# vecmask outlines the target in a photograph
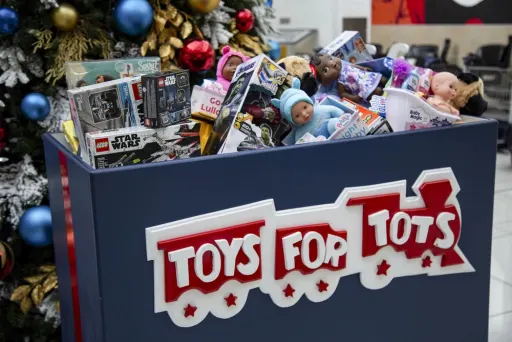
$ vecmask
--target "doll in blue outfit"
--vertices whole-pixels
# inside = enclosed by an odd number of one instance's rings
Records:
[[[300,90],[300,80],[296,77],[292,83],[292,88],[285,90],[280,99],[272,99],[271,101],[274,106],[280,109],[281,114],[294,128],[283,141],[287,145],[293,145],[308,132],[315,137],[323,136],[327,138],[336,131],[338,122],[340,117],[345,114],[342,110],[334,106],[324,105],[313,106],[313,101],[304,91]]]

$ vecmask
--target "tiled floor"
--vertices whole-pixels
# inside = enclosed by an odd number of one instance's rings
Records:
[[[498,153],[497,158],[497,163],[495,193],[495,201],[493,235],[493,243],[491,269],[490,295],[489,342],[508,342],[512,341],[512,165],[510,155],[503,153]]]

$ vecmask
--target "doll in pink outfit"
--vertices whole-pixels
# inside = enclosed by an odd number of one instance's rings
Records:
[[[225,46],[221,51],[223,55],[220,59],[218,63],[217,70],[217,83],[221,84],[225,91],[227,91],[230,85],[232,79],[238,66],[243,63],[249,60],[251,57],[244,56],[241,52],[232,51],[229,46]]]

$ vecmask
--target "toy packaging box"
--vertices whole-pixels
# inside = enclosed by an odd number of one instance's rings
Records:
[[[163,73],[158,73],[142,76],[142,82],[144,109],[144,123],[146,127],[153,128],[157,128],[166,127],[187,119],[191,118],[190,79],[188,70],[176,70]]]
[[[264,149],[280,145],[283,137],[290,131],[290,125],[281,116],[279,109],[271,105],[271,99],[280,97],[283,91],[290,87],[286,82],[287,72],[265,55],[260,55],[238,66],[213,128],[203,154],[231,153],[242,151]]]
[[[164,128],[154,129],[143,127],[134,127],[111,131],[87,133],[86,138],[90,165],[96,169],[112,168],[121,166],[188,158],[200,155],[200,123],[191,121],[187,121],[182,123]]]
[[[102,131],[129,127],[140,126],[140,119],[136,113],[137,100],[133,96],[133,89],[138,87],[140,83],[140,77],[130,77],[73,89],[68,91],[71,115],[80,147],[82,156],[87,162],[87,154],[84,148],[85,144],[85,133],[90,132]]]
[[[361,66],[370,68],[372,70],[371,71],[379,73],[389,79],[392,75],[394,63],[394,59],[387,57],[377,59],[363,62],[358,62],[357,64]]]
[[[68,85],[68,89],[72,89],[84,86],[92,85],[98,83],[110,81],[121,78],[136,76],[158,72],[161,70],[160,57],[140,57],[138,58],[114,59],[104,60],[67,62],[65,65],[66,80]]]
[[[320,53],[327,54],[337,57],[343,60],[354,64],[362,62],[372,61],[373,59],[368,51],[364,42],[358,31],[345,31],[328,45],[320,51]]]
[[[321,103],[323,105],[332,105],[342,109],[345,113],[354,114],[359,114],[352,118],[351,126],[347,126],[347,132],[352,132],[356,133],[362,131],[359,127],[361,122],[365,127],[366,135],[391,133],[392,129],[387,120],[372,111],[345,98],[339,100],[328,95]],[[353,135],[345,136],[346,132],[336,132],[332,135],[347,137],[353,137]],[[360,118],[360,123],[356,116]],[[359,134],[354,136],[360,136]]]
[[[215,121],[220,111],[223,102],[225,97],[225,94],[207,87],[201,87],[196,85],[193,89],[191,97],[191,110],[193,119],[203,120],[211,122]]]

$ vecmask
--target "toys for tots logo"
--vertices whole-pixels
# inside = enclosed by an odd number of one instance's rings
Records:
[[[155,313],[167,311],[173,322],[180,327],[190,327],[198,324],[210,313],[219,318],[230,318],[242,310],[251,289],[258,288],[280,307],[291,307],[304,295],[313,302],[328,300],[344,277],[358,274],[363,287],[375,290],[388,286],[394,278],[423,274],[436,276],[475,271],[458,246],[461,230],[461,212],[456,196],[460,189],[452,170],[447,168],[424,171],[412,187],[417,196],[406,198],[407,183],[403,181],[345,189],[333,204],[294,209],[277,212],[272,199],[145,229],[148,258],[154,265]]]

